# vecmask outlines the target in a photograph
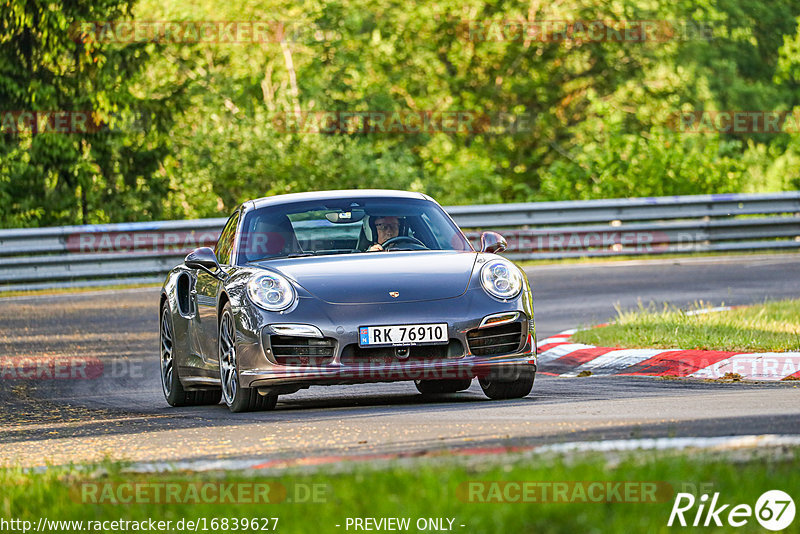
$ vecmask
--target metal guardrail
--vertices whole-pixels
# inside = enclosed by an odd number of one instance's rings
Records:
[[[676,253],[739,251],[800,248],[800,191],[764,194],[733,194],[460,206],[445,207],[474,243],[478,243],[481,230],[499,230],[510,244],[505,255],[514,260]],[[211,219],[0,230],[0,290],[10,290],[157,282],[192,249],[204,245],[213,246],[225,221],[224,217]]]

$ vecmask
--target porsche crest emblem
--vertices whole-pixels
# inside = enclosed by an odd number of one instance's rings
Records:
[[[389,295],[394,298],[398,298],[399,296],[399,292],[395,291],[391,291],[390,290]]]

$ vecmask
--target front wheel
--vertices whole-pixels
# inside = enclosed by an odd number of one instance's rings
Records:
[[[523,398],[531,392],[535,376],[535,371],[522,371],[517,379],[509,381],[504,381],[491,377],[480,378],[479,383],[485,395],[494,400]]]
[[[277,395],[261,395],[255,388],[244,388],[240,387],[235,339],[235,324],[230,303],[226,303],[223,308],[219,326],[218,346],[219,362],[222,397],[232,413],[249,411],[270,410],[275,407],[277,400]]]

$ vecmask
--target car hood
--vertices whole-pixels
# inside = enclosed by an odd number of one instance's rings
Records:
[[[474,252],[426,251],[399,251],[270,260],[256,264],[279,272],[292,279],[317,298],[332,304],[352,304],[402,302],[445,299],[462,295],[467,289],[477,256]],[[397,293],[396,297],[389,293]]]

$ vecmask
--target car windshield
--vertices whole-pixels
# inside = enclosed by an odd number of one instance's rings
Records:
[[[238,263],[243,264],[267,259],[319,255],[369,253],[397,250],[442,250],[471,251],[472,247],[458,228],[435,202],[421,199],[393,198],[340,199],[268,206],[248,212],[242,224],[238,250]]]

